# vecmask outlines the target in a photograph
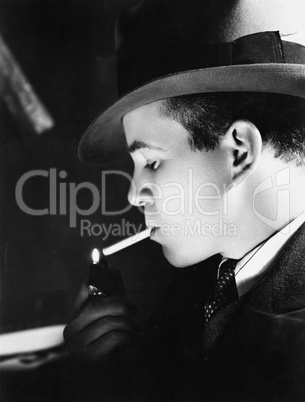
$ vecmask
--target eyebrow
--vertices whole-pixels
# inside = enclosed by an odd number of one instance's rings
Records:
[[[167,152],[166,150],[160,147],[156,146],[140,141],[135,140],[128,148],[128,151],[131,153],[135,152],[136,150],[145,148],[146,149],[156,150],[158,151]]]

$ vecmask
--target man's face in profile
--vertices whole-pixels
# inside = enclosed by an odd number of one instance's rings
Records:
[[[127,142],[134,164],[133,182],[129,192],[129,201],[134,205],[143,207],[147,226],[153,227],[151,239],[161,244],[165,256],[173,266],[184,267],[197,263],[213,255],[221,252],[227,238],[236,234],[235,222],[231,222],[227,204],[227,192],[230,185],[230,177],[228,163],[221,146],[212,151],[200,151],[190,147],[190,136],[186,129],[179,123],[167,117],[163,116],[160,110],[161,100],[140,107],[125,115],[123,122]]]

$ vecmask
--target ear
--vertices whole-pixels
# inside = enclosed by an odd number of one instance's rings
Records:
[[[232,182],[237,185],[247,178],[255,169],[261,156],[262,146],[262,140],[260,132],[254,124],[247,120],[237,120],[231,125],[223,139],[229,159]]]

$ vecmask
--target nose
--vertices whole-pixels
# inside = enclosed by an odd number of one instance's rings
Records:
[[[145,208],[146,207],[150,205],[150,206],[154,204],[154,198],[153,187],[152,183],[147,182],[149,181],[140,180],[136,177],[135,173],[131,182],[128,194],[128,200],[131,205],[138,207],[140,206]]]

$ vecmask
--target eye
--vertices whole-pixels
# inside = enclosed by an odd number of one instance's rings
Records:
[[[145,169],[151,170],[153,171],[157,170],[160,164],[158,161],[155,161],[151,162],[147,162],[146,166],[145,164]]]

